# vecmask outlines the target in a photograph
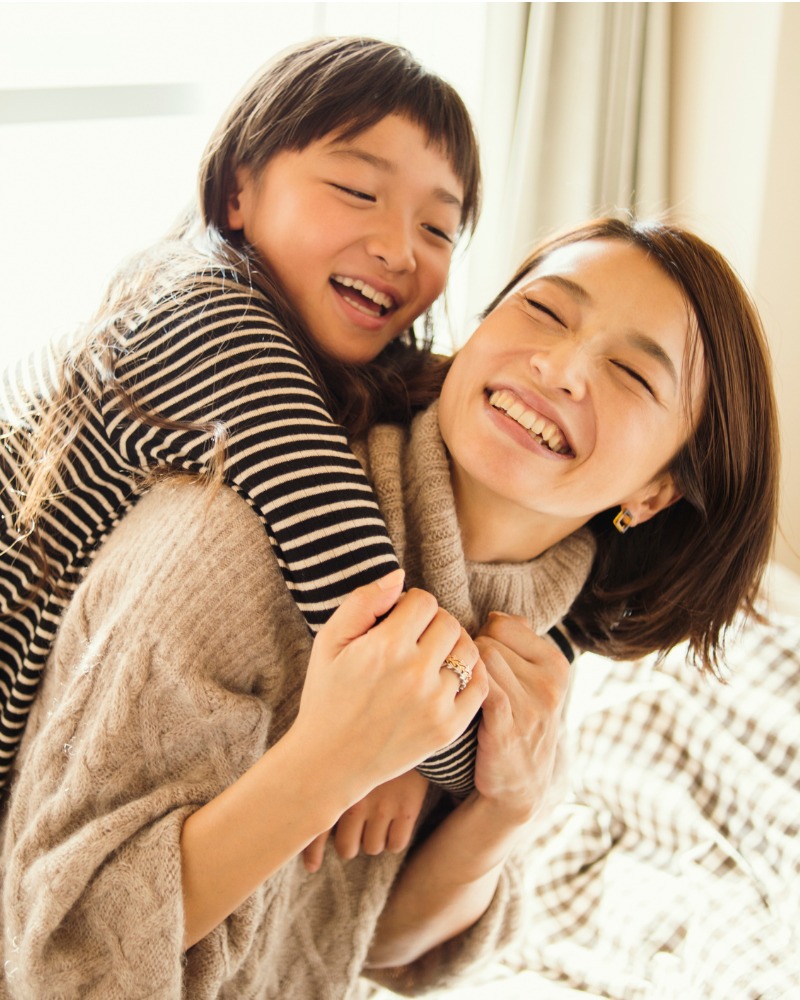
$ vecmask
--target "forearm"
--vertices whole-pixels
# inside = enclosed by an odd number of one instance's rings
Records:
[[[352,791],[323,759],[313,762],[308,750],[298,745],[291,731],[234,783],[188,818],[181,833],[181,855],[184,914],[184,948],[189,948],[230,915],[259,885],[291,859],[297,856],[316,835],[330,828],[341,813],[360,797],[355,783]]]
[[[496,805],[474,792],[454,812],[450,814],[410,856],[383,912],[368,957],[368,967],[379,968],[407,965],[432,949],[471,927],[486,911],[493,899],[504,863],[519,840],[525,824],[523,817],[501,816]]]

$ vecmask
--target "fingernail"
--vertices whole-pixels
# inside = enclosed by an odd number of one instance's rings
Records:
[[[376,581],[378,587],[383,590],[395,589],[399,585],[401,585],[404,579],[404,570],[399,567]]]

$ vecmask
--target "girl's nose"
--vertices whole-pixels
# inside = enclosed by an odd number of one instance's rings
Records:
[[[416,260],[411,233],[408,224],[393,218],[385,218],[380,226],[376,228],[367,243],[367,249],[371,256],[378,258],[389,271],[399,273],[416,271]]]
[[[531,356],[530,363],[533,373],[542,386],[551,390],[565,393],[575,399],[583,398],[586,390],[589,360],[581,345],[565,339],[563,342],[538,351]]]

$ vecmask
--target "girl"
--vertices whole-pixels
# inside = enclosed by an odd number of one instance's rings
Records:
[[[287,585],[314,632],[346,592],[397,565],[375,502],[339,422],[352,432],[382,418],[408,420],[414,408],[414,384],[429,362],[429,337],[418,346],[411,325],[443,291],[454,242],[477,221],[479,175],[477,147],[468,113],[454,90],[397,46],[365,39],[319,41],[290,52],[256,77],[232,106],[209,143],[201,164],[199,221],[189,220],[175,237],[121,271],[86,338],[64,355],[53,354],[43,376],[6,378],[0,476],[0,789],[5,783],[64,608],[97,547],[158,472],[180,469],[223,479],[257,511],[273,545]]]
[[[63,997],[346,997],[362,972],[405,993],[451,983],[514,933],[526,852],[514,850],[547,791],[567,678],[565,660],[537,635],[568,611],[575,635],[586,645],[628,656],[688,639],[701,661],[712,663],[731,610],[752,595],[771,545],[776,505],[775,418],[765,343],[755,312],[727,264],[707,245],[675,227],[601,222],[545,245],[521,270],[450,366],[439,399],[410,428],[376,426],[358,446],[410,584],[429,588],[402,593],[399,572],[361,589],[338,610],[313,643],[253,512],[233,491],[173,479],[159,482],[109,536],[71,601],[25,735],[5,823],[2,858],[7,988],[10,997],[44,996],[56,980]],[[483,702],[474,792],[458,804],[434,790],[412,852],[344,860],[328,849],[315,876],[307,875],[297,853],[370,789],[409,768],[458,732]],[[450,650],[474,675],[465,688],[441,663]],[[494,617],[474,643],[460,630],[456,618],[473,630],[499,605],[512,614]],[[628,559],[628,544],[648,550]]]

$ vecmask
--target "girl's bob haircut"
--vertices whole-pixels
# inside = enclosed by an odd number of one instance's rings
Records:
[[[596,516],[590,523],[599,547],[589,579],[571,611],[568,624],[582,648],[629,660],[688,640],[694,663],[719,674],[719,659],[725,631],[741,608],[754,614],[759,585],[774,542],[778,502],[779,444],[769,351],[757,310],[734,271],[720,253],[691,233],[673,224],[603,218],[560,234],[538,246],[487,310],[487,314],[531,271],[557,248],[588,240],[619,240],[636,246],[656,262],[684,293],[691,335],[689,364],[699,345],[703,352],[706,388],[695,430],[668,466],[682,498],[650,520],[621,536],[612,526],[613,510]]]
[[[379,40],[349,37],[319,40],[288,51],[257,74],[233,102],[208,143],[200,166],[199,191],[203,222],[229,238],[227,218],[228,198],[235,191],[237,167],[247,167],[256,177],[273,155],[283,150],[299,151],[330,133],[351,139],[389,115],[400,115],[419,125],[427,133],[430,143],[441,148],[464,188],[460,232],[472,233],[478,216],[480,175],[478,146],[468,111],[454,88],[422,67],[406,49]]]

